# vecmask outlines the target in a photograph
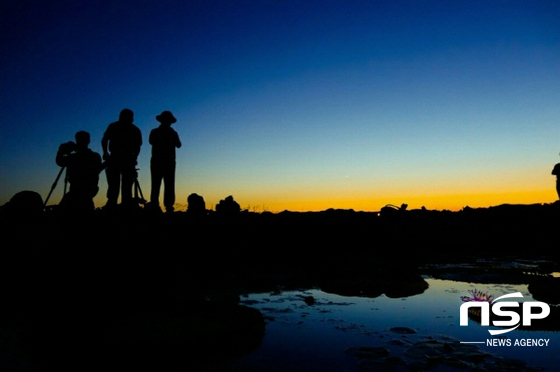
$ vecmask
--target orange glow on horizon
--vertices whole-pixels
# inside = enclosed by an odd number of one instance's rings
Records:
[[[357,211],[378,211],[384,206],[390,204],[398,206],[404,203],[408,204],[408,209],[419,209],[424,207],[430,210],[442,210],[459,211],[466,207],[477,208],[483,208],[505,204],[542,204],[551,203],[557,200],[556,192],[552,189],[539,190],[521,190],[493,192],[480,192],[434,195],[383,195],[367,198],[359,198],[345,197],[325,199],[318,199],[289,196],[285,198],[279,197],[268,197],[256,198],[233,194],[234,199],[240,204],[241,208],[254,212],[269,212],[276,213],[284,211],[311,212],[322,211],[329,209],[351,209]],[[214,210],[217,203],[228,195],[218,198],[206,197],[201,194],[205,199],[207,209]],[[187,206],[186,200],[187,195],[178,196],[177,200],[179,205],[177,210],[185,210]]]
[[[386,194],[373,197],[355,198],[351,196],[335,198],[329,198],[323,195],[323,199],[291,195],[284,197],[262,195],[258,197],[231,194],[240,205],[242,209],[246,209],[252,212],[269,212],[276,213],[284,211],[311,212],[322,211],[330,209],[343,209],[359,211],[369,211],[374,212],[389,204],[399,206],[404,203],[408,205],[408,209],[419,209],[424,207],[430,210],[442,210],[459,211],[466,207],[477,208],[485,208],[505,204],[545,204],[554,202],[559,199],[554,189],[547,189],[460,193],[453,193],[437,195],[405,194],[400,195],[392,194]],[[198,192],[205,200],[207,209],[214,210],[216,205],[228,195],[218,197],[208,196]],[[177,192],[176,210],[183,211],[187,208],[187,194]],[[94,200],[96,208],[102,207],[106,201],[104,192],[100,192]],[[59,202],[60,196],[50,199],[49,205],[54,205]],[[149,196],[144,192],[144,196],[147,200]]]

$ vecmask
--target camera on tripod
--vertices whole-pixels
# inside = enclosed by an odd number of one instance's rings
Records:
[[[143,205],[147,203],[146,198],[145,200],[138,180],[138,174],[139,168],[135,168],[135,176],[133,186],[133,200],[134,200],[138,203]]]
[[[60,145],[59,150],[60,151],[64,154],[71,154],[71,153],[76,151],[77,150],[77,146],[75,142],[71,141],[70,141]]]

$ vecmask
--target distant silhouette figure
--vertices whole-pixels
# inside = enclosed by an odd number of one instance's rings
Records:
[[[90,139],[90,134],[84,131],[80,131],[75,134],[75,142],[69,142],[60,145],[57,153],[56,160],[57,166],[66,167],[66,176],[70,186],[69,192],[65,194],[59,205],[63,209],[77,212],[90,211],[94,209],[93,199],[98,191],[99,174],[103,168],[101,158],[99,154],[89,149]]]
[[[556,176],[556,190],[560,201],[560,163],[557,163],[554,167],[551,174]]]
[[[389,204],[381,208],[380,212],[380,216],[384,217],[397,216],[403,215],[406,211],[408,207],[408,204],[404,203],[399,207],[395,206],[396,205]]]
[[[216,212],[222,215],[232,216],[238,214],[241,210],[240,205],[234,200],[233,196],[230,195],[224,199],[219,202],[216,206]]]
[[[195,193],[193,193],[188,196],[187,201],[188,203],[187,212],[190,216],[191,215],[198,217],[202,217],[206,215],[206,205],[203,197]]]
[[[151,195],[150,202],[153,207],[159,207],[159,197],[162,180],[165,188],[163,202],[166,212],[173,212],[175,200],[175,179],[176,157],[176,148],[180,148],[182,144],[176,131],[171,128],[171,124],[176,123],[176,119],[170,111],[164,111],[155,118],[160,122],[160,126],[152,130],[149,137],[149,142],[152,146],[152,153],[150,165],[151,175]]]
[[[40,215],[43,211],[44,207],[42,198],[38,192],[28,190],[24,190],[17,193],[5,204],[0,208],[1,213],[6,213],[6,215],[13,216],[14,214],[27,216],[30,215]]]
[[[106,173],[108,186],[107,195],[108,200],[106,206],[110,208],[116,206],[120,187],[121,195],[121,203],[125,206],[132,206],[133,202],[132,193],[132,188],[136,175],[137,158],[139,154],[142,143],[142,135],[140,129],[133,124],[134,115],[130,109],[123,109],[120,113],[119,120],[110,124],[106,130],[102,139],[103,159],[107,161]]]

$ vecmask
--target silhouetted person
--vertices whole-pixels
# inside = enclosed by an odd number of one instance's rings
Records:
[[[0,208],[0,214],[5,213],[6,216],[11,217],[15,215],[19,215],[28,217],[30,215],[40,215],[43,211],[44,207],[42,197],[37,192],[28,190],[24,190],[17,193],[5,204]]]
[[[149,137],[149,142],[152,146],[152,153],[150,165],[151,173],[151,195],[150,202],[153,207],[159,207],[159,197],[162,179],[164,183],[164,192],[163,203],[167,212],[173,212],[175,200],[175,179],[176,157],[176,148],[181,148],[181,143],[177,132],[171,128],[171,124],[175,123],[177,120],[170,111],[164,111],[155,118],[160,122],[160,126],[152,130]]]
[[[232,216],[238,214],[241,210],[240,205],[232,198],[234,197],[230,195],[224,199],[219,202],[216,206],[216,212],[222,215]]]
[[[75,134],[76,143],[70,142],[61,144],[57,153],[56,160],[57,166],[66,167],[66,176],[70,185],[69,192],[65,194],[60,203],[60,207],[66,210],[81,212],[93,211],[94,207],[93,199],[98,191],[99,174],[103,168],[100,154],[89,149],[90,139],[90,134],[84,131],[80,131]]]
[[[103,159],[107,161],[106,173],[108,186],[107,195],[108,200],[106,206],[111,207],[116,206],[120,187],[121,195],[121,203],[125,206],[131,206],[133,202],[132,197],[132,188],[136,175],[137,158],[139,154],[142,143],[142,137],[140,129],[133,124],[134,115],[130,109],[123,109],[120,113],[119,120],[110,124],[106,130],[102,139]]]
[[[560,163],[557,163],[554,167],[551,174],[556,176],[556,190],[560,201]]]
[[[202,217],[206,215],[206,205],[203,197],[195,193],[193,193],[188,196],[187,200],[188,204],[187,209],[187,213],[190,215],[198,217]]]

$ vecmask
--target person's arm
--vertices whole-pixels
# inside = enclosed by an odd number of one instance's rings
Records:
[[[97,168],[99,173],[103,171],[106,167],[107,166],[106,162],[103,162],[101,157],[98,153],[94,153],[95,155],[95,161],[97,165]]]
[[[138,156],[140,152],[142,144],[143,144],[142,138],[142,134],[140,130],[138,130],[138,143],[137,150],[135,155]]]
[[[109,129],[108,127],[107,129],[104,133],[101,143],[103,152],[103,157],[102,155],[103,160],[108,160],[110,156],[108,152],[108,145],[109,137],[108,133]]]
[[[67,156],[65,152],[60,149],[65,145],[60,145],[60,146],[57,152],[56,159],[56,164],[61,167],[65,167],[67,164]]]
[[[179,148],[183,145],[182,144],[180,140],[177,132],[175,132],[176,141],[175,145],[178,149]]]

